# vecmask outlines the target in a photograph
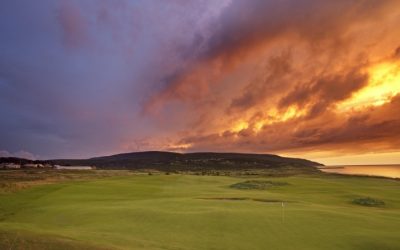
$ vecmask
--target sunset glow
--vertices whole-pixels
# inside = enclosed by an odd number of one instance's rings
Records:
[[[396,95],[400,93],[400,63],[383,63],[372,66],[368,70],[369,80],[367,86],[355,93],[348,99],[343,102],[338,104],[339,111],[344,111],[354,109],[360,109],[367,108],[371,106],[381,106],[391,101]]]

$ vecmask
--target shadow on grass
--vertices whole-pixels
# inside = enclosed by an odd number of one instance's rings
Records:
[[[270,203],[276,203],[289,202],[287,201],[275,199],[267,199],[257,198],[239,197],[220,197],[212,198],[214,197],[210,197],[208,198],[199,198],[197,199],[206,200],[211,200],[228,201],[252,201]]]

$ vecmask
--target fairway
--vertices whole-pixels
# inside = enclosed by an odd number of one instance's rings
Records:
[[[400,181],[379,178],[343,177],[325,175],[284,177],[280,178],[254,177],[203,176],[174,174],[168,175],[141,175],[123,176],[40,185],[12,193],[0,193],[0,249],[189,249],[369,249],[400,249]],[[251,180],[268,183],[264,189],[238,189],[231,185]],[[351,201],[361,197],[370,197],[383,201],[384,205],[376,207],[361,206]]]

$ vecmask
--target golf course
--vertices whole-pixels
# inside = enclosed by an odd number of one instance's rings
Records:
[[[400,249],[400,181],[393,179],[334,175],[321,173],[279,177],[238,175],[224,176],[177,173],[142,173],[130,171],[115,171],[93,170],[91,175],[89,171],[73,172],[74,178],[60,171],[32,185],[27,181],[19,181],[14,171],[1,171],[2,184],[0,195],[0,249],[167,249],[171,250],[188,249],[345,249]],[[78,175],[87,175],[81,179]]]

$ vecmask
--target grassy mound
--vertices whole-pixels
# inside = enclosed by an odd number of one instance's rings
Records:
[[[365,206],[373,207],[382,206],[386,204],[383,201],[369,197],[364,197],[362,198],[358,198],[353,200],[353,203],[358,205]]]
[[[242,182],[230,185],[231,188],[247,190],[251,190],[256,189],[262,190],[270,188],[274,186],[284,186],[289,184],[285,182],[266,181],[258,180],[250,180],[248,181]]]

